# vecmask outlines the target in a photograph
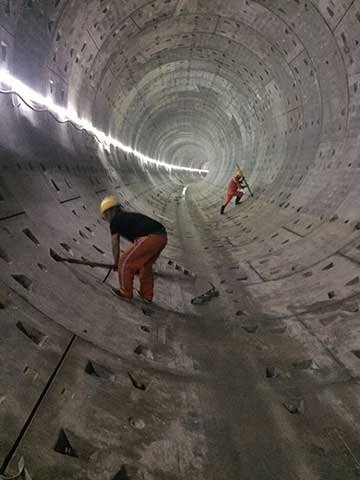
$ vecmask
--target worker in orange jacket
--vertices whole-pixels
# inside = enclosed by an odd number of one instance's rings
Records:
[[[167,244],[167,233],[165,227],[160,223],[142,214],[133,212],[125,212],[120,205],[119,201],[116,197],[110,196],[105,198],[101,203],[100,210],[102,216],[110,224],[110,228],[112,241],[112,249],[114,260],[114,270],[118,271],[120,290],[113,290],[118,296],[130,300],[133,298],[133,284],[135,275],[139,275],[140,285],[140,296],[147,303],[151,303],[153,298],[153,273],[152,268],[154,264]],[[123,237],[133,244],[124,252],[120,255],[120,237]]]
[[[235,203],[237,206],[240,202],[244,194],[243,188],[247,187],[243,182],[244,179],[242,170],[238,169],[235,175],[230,182],[227,189],[227,195],[224,203],[221,209],[221,214],[224,214],[225,208],[231,201],[235,196],[236,198]]]

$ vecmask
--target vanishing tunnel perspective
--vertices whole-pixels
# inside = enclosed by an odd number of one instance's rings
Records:
[[[360,0],[0,0],[0,479],[61,480],[354,480],[360,472]]]

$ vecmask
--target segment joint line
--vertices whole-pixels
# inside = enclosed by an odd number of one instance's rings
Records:
[[[0,475],[4,475],[15,453],[32,422],[38,411],[40,407],[55,379],[67,356],[77,337],[76,335],[73,335],[71,339],[59,361],[54,371],[50,377],[47,383],[38,400],[32,410],[29,416],[19,434],[8,454],[7,454],[1,467],[0,468]]]

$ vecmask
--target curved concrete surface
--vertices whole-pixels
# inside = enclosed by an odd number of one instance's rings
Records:
[[[115,147],[106,148],[90,135],[43,109],[38,103],[24,102],[1,82],[0,107],[0,475],[15,475],[22,456],[31,479],[118,479],[334,480],[358,478],[360,465],[359,418],[360,329],[359,324],[360,269],[359,54],[360,0],[299,0],[107,0],[1,0],[0,5],[0,66],[26,85],[91,122],[98,129],[150,157],[181,166],[210,170],[207,176],[145,163]],[[104,285],[105,270],[58,263],[50,256],[50,249],[64,256],[111,262],[108,228],[99,217],[98,206],[103,195],[118,194],[125,205],[161,220],[170,232],[169,245],[157,266],[156,303],[151,308],[121,302],[110,294],[109,285],[116,285],[115,275]],[[218,215],[225,188],[239,162],[256,194],[237,207],[230,205],[225,216]],[[208,290],[212,281],[220,295],[201,307],[190,304],[191,298]]]

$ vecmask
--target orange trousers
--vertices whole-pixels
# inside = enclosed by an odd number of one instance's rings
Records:
[[[234,194],[227,194],[227,195],[224,202],[223,206],[226,207],[231,201],[234,197],[238,197],[240,200],[243,197],[244,193],[239,191],[238,193],[233,195]]]
[[[148,236],[137,238],[133,244],[120,256],[119,261],[118,271],[120,290],[121,294],[129,299],[133,298],[133,284],[135,275],[139,275],[140,285],[140,295],[151,302],[153,298],[153,273],[152,268],[154,264],[167,244],[167,235],[150,234]]]

